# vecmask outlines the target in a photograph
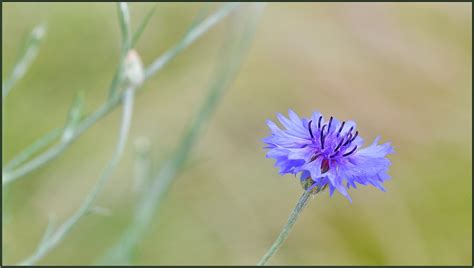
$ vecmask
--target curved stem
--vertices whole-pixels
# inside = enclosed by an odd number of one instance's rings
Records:
[[[6,185],[42,166],[57,157],[73,143],[78,137],[121,103],[123,94],[110,99],[97,110],[85,119],[78,125],[76,130],[68,142],[60,142],[55,145],[28,162],[25,163],[16,169],[11,171],[2,171],[2,186]],[[210,29],[234,10],[238,5],[234,3],[228,3],[191,29],[174,47],[154,61],[145,71],[145,79],[147,80],[153,75],[160,70],[176,56]],[[113,82],[110,91],[114,91],[114,87],[118,85],[118,82]],[[133,92],[136,94],[143,90],[143,87],[139,87]],[[114,80],[119,78],[117,76]]]
[[[23,77],[36,57],[38,53],[41,42],[45,35],[46,27],[44,24],[39,24],[41,25],[36,26],[29,35],[27,40],[24,46],[25,47],[20,57],[14,66],[13,70],[11,74],[5,81],[2,85],[2,101],[5,101],[6,97],[12,89],[14,84]]]
[[[128,88],[124,94],[124,102],[122,118],[118,141],[113,155],[101,176],[91,191],[86,197],[80,208],[60,226],[55,231],[49,235],[45,235],[43,240],[40,243],[36,251],[29,257],[18,265],[32,265],[41,259],[63,240],[63,239],[77,222],[91,210],[94,202],[117,166],[124,150],[130,128],[133,110],[134,94],[134,88]]]
[[[298,217],[308,202],[310,197],[313,192],[312,189],[308,189],[301,196],[291,214],[288,219],[287,224],[283,228],[279,235],[275,241],[271,246],[266,253],[259,262],[258,265],[265,265],[268,261],[278,250],[288,236],[294,225]]]
[[[261,10],[262,4],[255,4],[255,14],[247,13],[247,20],[241,24],[245,27],[237,40],[231,38],[225,42],[222,51],[226,55],[219,57],[220,61],[216,68],[216,79],[211,83],[209,92],[198,110],[195,114],[178,147],[171,157],[148,184],[144,192],[142,193],[135,210],[133,219],[120,238],[98,261],[98,265],[123,264],[129,264],[137,249],[137,246],[143,238],[152,223],[157,220],[157,212],[176,177],[187,160],[193,147],[197,142],[205,127],[227,89],[228,90],[231,83],[235,78],[242,63],[244,53],[248,51],[250,43],[255,33],[258,16]],[[237,33],[231,31],[227,31],[232,35]]]
[[[63,132],[63,128],[56,128],[46,134],[41,138],[37,140],[12,159],[2,170],[9,171],[18,166],[27,160],[33,154],[37,151],[41,150],[49,145],[55,140],[59,138]]]

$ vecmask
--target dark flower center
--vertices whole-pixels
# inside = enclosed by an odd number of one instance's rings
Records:
[[[321,164],[321,173],[323,173],[323,174],[327,172],[329,169],[329,161],[328,159],[324,159]]]
[[[318,120],[317,129],[319,131],[319,135],[315,136],[312,127],[312,119],[308,123],[308,130],[313,144],[316,145],[316,153],[311,157],[310,162],[315,161],[320,155],[324,158],[321,164],[321,172],[324,173],[329,170],[329,161],[335,158],[346,157],[354,153],[357,149],[357,145],[352,147],[351,145],[358,135],[358,131],[352,132],[355,127],[351,127],[343,136],[341,133],[345,125],[345,121],[342,122],[338,130],[331,128],[333,122],[333,118],[331,115],[329,122],[321,126],[322,120],[322,116],[320,116]],[[317,143],[319,138],[319,147]]]

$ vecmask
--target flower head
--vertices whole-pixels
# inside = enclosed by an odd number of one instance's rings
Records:
[[[281,174],[300,174],[301,181],[305,189],[315,187],[319,190],[329,187],[331,197],[335,189],[351,201],[347,190],[351,187],[356,188],[356,184],[366,185],[370,184],[385,192],[382,183],[391,177],[386,173],[391,163],[385,156],[394,152],[393,147],[388,143],[378,145],[379,137],[376,138],[372,144],[365,148],[361,148],[363,144],[363,140],[356,129],[356,124],[352,121],[339,121],[332,116],[327,120],[318,112],[314,112],[310,118],[301,118],[294,112],[289,109],[289,118],[277,113],[279,120],[285,129],[281,129],[273,122],[269,120],[267,122],[272,134],[262,140],[269,146],[264,148],[270,149],[267,153],[267,157],[276,159],[275,166],[279,167]]]

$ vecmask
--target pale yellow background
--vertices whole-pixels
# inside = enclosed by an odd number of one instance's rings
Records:
[[[236,80],[219,105],[207,129],[169,193],[156,219],[139,245],[135,264],[255,264],[271,244],[285,222],[301,191],[298,181],[292,175],[280,176],[271,159],[266,159],[261,139],[269,134],[264,121],[291,108],[304,117],[317,110],[344,120],[356,120],[361,136],[369,143],[378,135],[395,146],[396,154],[390,156],[393,165],[389,173],[393,179],[386,183],[386,194],[370,186],[351,191],[352,204],[339,194],[330,199],[327,192],[311,201],[286,242],[270,263],[275,264],[359,265],[450,264],[467,265],[472,263],[472,170],[471,160],[472,15],[470,3],[404,4],[383,4],[275,3],[266,5],[253,43]],[[3,163],[50,129],[63,125],[75,92],[85,90],[87,112],[93,112],[104,100],[120,51],[120,35],[115,4],[61,4],[3,3],[2,78],[9,74],[27,33],[38,23],[47,22],[48,31],[37,60],[8,97],[4,130]],[[146,83],[144,92],[137,97],[130,139],[120,165],[97,203],[111,210],[111,216],[90,215],[81,220],[64,241],[43,260],[40,264],[91,264],[110,247],[130,221],[137,194],[132,192],[133,142],[138,136],[147,136],[152,142],[154,167],[159,167],[175,148],[184,130],[203,98],[229,24],[226,20],[181,54],[159,74]],[[86,133],[58,159],[12,184],[3,225],[3,261],[10,264],[18,262],[32,252],[41,238],[50,212],[62,221],[75,210],[99,176],[112,153],[117,135],[119,112],[115,110]],[[203,4],[160,4],[137,46],[145,64],[149,64],[179,40]],[[136,26],[153,4],[131,4],[132,26]]]

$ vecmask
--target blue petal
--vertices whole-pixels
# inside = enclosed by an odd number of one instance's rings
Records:
[[[296,125],[298,125],[298,124],[304,127],[306,127],[306,126],[302,124],[302,120],[300,118],[293,110],[289,109],[288,113],[291,121]]]
[[[313,129],[316,130],[318,128],[319,118],[322,117],[321,122],[321,128],[324,124],[324,118],[320,112],[314,112],[311,117]]]
[[[384,157],[388,154],[393,153],[395,152],[393,148],[390,144],[391,143],[386,143],[381,145],[377,145],[378,141],[379,141],[380,137],[377,137],[371,145],[358,151],[357,154],[358,155],[374,157]]]
[[[291,135],[307,139],[309,136],[308,130],[302,125],[301,121],[297,122],[296,123],[286,118],[286,117],[279,113],[277,113],[277,116],[282,125],[286,128],[287,133]]]

